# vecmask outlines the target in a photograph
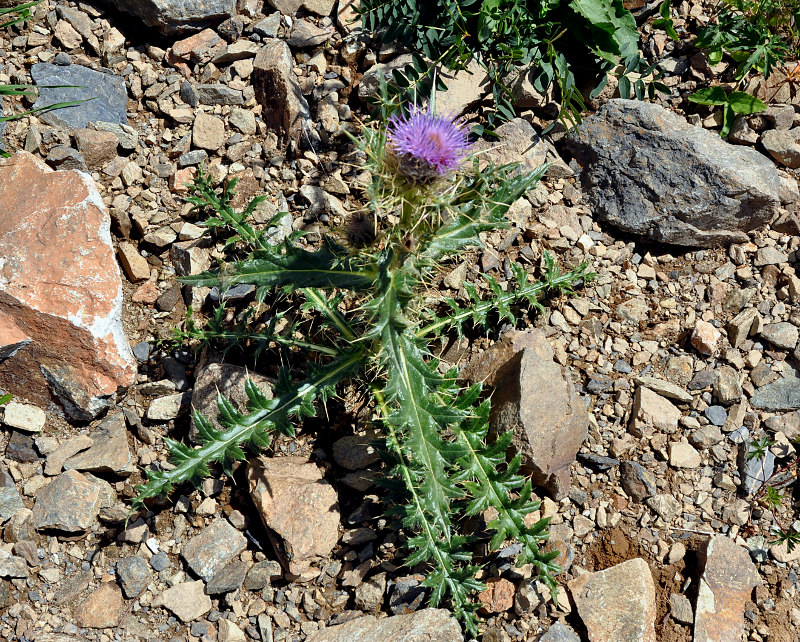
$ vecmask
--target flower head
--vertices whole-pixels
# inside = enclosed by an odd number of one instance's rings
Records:
[[[413,105],[408,116],[394,115],[390,118],[388,129],[388,144],[398,161],[398,169],[406,178],[418,183],[429,183],[455,169],[466,153],[469,147],[468,134],[462,123],[450,118],[433,114],[431,110],[424,111]]]

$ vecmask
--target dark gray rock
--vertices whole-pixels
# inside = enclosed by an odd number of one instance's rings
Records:
[[[201,84],[196,86],[195,90],[200,104],[207,105],[240,105],[244,104],[243,91],[232,89],[221,83],[214,83],[212,84]]]
[[[272,578],[283,576],[283,571],[279,562],[272,560],[264,560],[253,565],[246,574],[245,583],[245,589],[252,591],[258,591],[264,588],[270,584]]]
[[[136,597],[141,593],[151,580],[151,575],[149,567],[145,559],[139,556],[134,556],[118,560],[116,567],[116,573],[123,592],[126,598],[131,599]]]
[[[79,65],[62,66],[46,63],[37,63],[32,66],[31,75],[35,83],[39,88],[39,96],[34,106],[37,109],[61,102],[80,100],[86,101],[77,105],[56,109],[39,114],[39,118],[48,124],[73,130],[87,128],[90,123],[101,122],[127,125],[127,93],[124,78],[107,70],[96,71]],[[48,88],[44,85],[71,85],[76,87]]]
[[[161,551],[152,556],[149,561],[151,566],[156,572],[160,572],[168,568],[171,563],[169,558],[164,551]]]
[[[234,560],[216,572],[208,582],[205,591],[209,595],[225,594],[237,590],[243,583],[249,567],[249,564],[241,560]]]
[[[276,39],[267,39],[264,46],[255,57],[252,83],[256,98],[263,108],[262,118],[269,130],[278,132],[281,137],[306,146],[319,138],[312,124],[310,110],[294,72],[294,60],[288,45],[284,41]]]
[[[750,400],[750,404],[753,408],[770,411],[793,410],[800,409],[800,377],[794,376],[790,376],[768,384],[767,384],[756,390]]]
[[[640,502],[649,497],[655,495],[657,491],[656,480],[652,473],[651,473],[638,463],[630,461],[624,461],[620,466],[620,479],[622,487],[629,496]]]
[[[148,26],[156,28],[165,35],[197,30],[212,25],[218,24],[231,16],[235,11],[235,0],[112,0],[118,9],[133,15],[140,19]]]
[[[780,182],[775,166],[755,149],[727,144],[716,133],[689,125],[684,119],[657,105],[639,101],[615,99],[610,101],[595,114],[584,120],[576,136],[570,139],[569,147],[582,170],[581,181],[592,208],[600,218],[623,230],[656,241],[688,246],[709,247],[749,240],[745,232],[764,227],[778,212]]]

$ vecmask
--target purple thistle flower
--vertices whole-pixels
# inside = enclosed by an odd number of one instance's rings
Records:
[[[455,169],[466,154],[470,145],[467,132],[462,123],[450,118],[433,114],[430,110],[424,111],[413,105],[408,116],[394,115],[390,118],[388,129],[388,146],[398,159],[398,169],[406,178],[418,183],[429,183]]]

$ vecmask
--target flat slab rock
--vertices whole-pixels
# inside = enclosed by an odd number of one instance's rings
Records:
[[[283,565],[291,574],[299,576],[308,571],[312,563],[327,556],[338,542],[338,528],[340,519],[336,490],[323,478],[321,469],[302,457],[261,457],[250,462],[247,473],[251,498],[270,536]]]
[[[694,642],[724,642],[743,639],[745,603],[750,599],[753,588],[760,582],[760,577],[748,551],[725,536],[717,535],[708,540],[705,547],[699,551],[698,562],[703,569],[699,585],[694,625]]]
[[[47,63],[37,63],[32,66],[31,75],[36,85],[41,87],[34,108],[38,109],[61,102],[80,100],[85,101],[73,106],[43,112],[39,117],[48,124],[73,130],[86,128],[90,123],[101,122],[122,125],[127,125],[127,91],[123,77],[108,70],[98,71],[79,65],[68,65],[64,66]]]
[[[207,582],[212,578],[214,574],[238,556],[246,548],[247,539],[224,519],[216,519],[185,545],[182,551],[182,556],[192,570]]]
[[[645,560],[636,558],[604,570],[580,576],[568,582],[568,586],[589,636],[589,642],[656,642],[655,623],[656,612],[655,588],[650,568]]]
[[[626,232],[637,234],[651,240],[686,246],[710,247],[748,241],[747,232],[765,226],[779,211],[780,178],[773,163],[753,148],[728,144],[714,132],[690,125],[685,119],[657,105],[639,101],[616,99],[610,101],[595,114],[584,120],[577,135],[569,141],[570,149],[582,170],[581,181],[591,207],[599,217]]]
[[[89,421],[111,404],[118,388],[133,384],[136,374],[136,364],[122,326],[122,285],[110,234],[110,217],[94,183],[88,175],[77,171],[54,171],[28,152],[20,152],[0,162],[0,316],[0,339],[16,333],[11,350],[0,350],[7,358],[0,363],[0,388],[42,406],[57,400],[72,419]]]
[[[413,613],[380,619],[371,615],[353,620],[340,625],[330,627],[313,633],[308,637],[307,642],[374,642],[380,640],[395,642],[464,642],[460,626],[450,613],[443,609],[424,609]]]
[[[235,0],[112,0],[113,4],[120,10],[135,16],[141,20],[148,26],[156,28],[163,34],[167,35],[189,31],[198,30],[209,25],[221,22],[235,13]]]

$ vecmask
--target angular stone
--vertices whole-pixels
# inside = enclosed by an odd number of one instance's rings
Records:
[[[156,28],[165,35],[197,30],[207,26],[217,24],[228,18],[235,13],[236,5],[235,0],[112,0],[113,4],[120,10],[135,16],[144,22],[147,26]]]
[[[0,278],[0,312],[30,339],[30,343],[0,364],[0,388],[40,405],[59,399],[68,415],[77,420],[90,420],[111,403],[118,387],[131,385],[136,377],[136,365],[122,326],[122,288],[110,234],[110,218],[94,183],[88,175],[72,171],[54,172],[30,153],[20,152],[0,163]]]
[[[660,494],[652,496],[646,500],[646,504],[663,520],[668,523],[680,512],[681,506],[680,502],[671,495],[667,494]]]
[[[39,491],[35,499],[32,517],[35,528],[40,531],[51,529],[69,532],[83,532],[91,526],[99,512],[101,503],[101,488],[77,471],[66,471]]]
[[[291,47],[305,48],[318,46],[331,38],[331,30],[319,27],[307,20],[302,19],[295,19],[292,23],[292,27],[289,34],[288,43]]]
[[[478,157],[483,159],[482,165],[491,161],[498,165],[514,162],[521,163],[521,171],[528,172],[536,169],[546,161],[548,149],[546,144],[529,122],[520,118],[516,118],[496,128],[496,134],[500,138],[492,142],[480,140],[475,144],[475,151],[482,154]]]
[[[205,29],[188,37],[175,42],[167,53],[167,61],[180,69],[180,64],[197,63],[205,64],[210,62],[225,51],[226,45],[224,40],[212,29]]]
[[[110,132],[99,131],[92,129],[79,129],[74,132],[75,141],[79,152],[83,155],[89,168],[93,170],[100,169],[117,156],[117,150],[119,143],[116,135]]]
[[[204,592],[204,584],[202,580],[180,583],[164,591],[154,604],[159,603],[173,613],[183,622],[190,622],[201,617],[210,611],[212,607],[211,599]]]
[[[785,322],[769,324],[764,326],[759,334],[761,338],[763,338],[776,347],[787,350],[793,350],[797,344],[800,331],[797,327],[790,323]]]
[[[539,642],[581,642],[580,637],[576,634],[572,628],[560,622],[555,622],[539,640]]]
[[[464,638],[461,631],[461,627],[448,610],[427,608],[412,613],[379,619],[371,615],[359,618],[314,632],[309,635],[306,642],[373,642],[380,640],[395,642],[463,642]]]
[[[478,361],[469,365],[461,375],[465,380],[482,381],[494,388],[490,421],[492,433],[498,434],[510,431],[514,432],[513,447],[522,457],[522,470],[533,477],[533,482],[559,497],[567,496],[570,484],[570,466],[588,432],[588,412],[585,404],[576,393],[568,371],[554,362],[554,353],[545,335],[539,329],[526,332],[509,332]]]
[[[682,624],[691,624],[694,622],[694,618],[691,603],[685,595],[672,593],[670,596],[670,614],[676,621]]]
[[[131,556],[133,557],[123,558],[118,561],[116,565],[116,574],[126,598],[133,599],[137,597],[148,585],[152,578],[149,566],[144,558],[139,556]]]
[[[220,83],[214,83],[210,84],[200,84],[195,87],[200,104],[207,105],[241,105],[245,102],[242,91],[233,89]]]
[[[0,577],[7,578],[27,578],[29,575],[28,567],[24,557],[13,555],[0,548]]]
[[[664,397],[678,401],[682,403],[691,403],[693,396],[677,384],[650,376],[639,376],[634,379],[635,383],[646,387],[658,394]]]
[[[471,107],[481,100],[488,90],[489,76],[481,65],[473,58],[465,69],[455,72],[442,68],[438,71],[438,75],[447,87],[446,91],[436,92],[436,113],[453,117],[461,116]]]
[[[761,137],[761,143],[767,151],[776,161],[789,168],[800,168],[800,129],[785,130],[773,129],[765,132]]]
[[[487,579],[485,582],[487,588],[480,592],[477,597],[477,601],[482,604],[480,612],[485,615],[504,612],[512,608],[516,589],[513,583],[504,578],[495,577]]]
[[[213,595],[228,593],[237,590],[243,583],[250,564],[241,560],[235,559],[230,563],[218,570],[208,582],[206,586],[206,594]]]
[[[593,211],[602,219],[625,231],[643,236],[654,241],[689,246],[710,247],[748,241],[747,231],[764,227],[777,213],[779,205],[780,181],[774,164],[753,148],[730,145],[713,132],[689,125],[683,118],[655,104],[632,100],[614,99],[605,104],[598,112],[584,120],[576,136],[570,140],[570,148],[582,170],[581,180]]]
[[[742,343],[754,330],[754,328],[760,325],[760,318],[758,312],[755,308],[748,308],[737,314],[729,323],[727,327],[728,337],[730,343],[734,348],[738,348]]]
[[[671,466],[678,468],[687,468],[691,469],[696,468],[701,464],[701,459],[700,455],[690,444],[682,442],[674,442],[669,444],[669,462]]]
[[[752,449],[750,440],[746,440],[739,447],[739,451],[737,459],[741,480],[741,484],[743,491],[747,494],[753,493],[762,487],[773,474],[775,467],[776,456],[769,448],[765,453],[763,457],[748,457]]]
[[[178,393],[157,398],[153,400],[148,408],[147,414],[147,418],[154,421],[169,421],[189,411],[192,394],[188,393]]]
[[[68,459],[64,464],[64,470],[71,470],[88,471],[94,473],[112,473],[117,475],[126,476],[132,473],[135,469],[135,465],[128,442],[125,419],[123,413],[119,412],[111,415],[102,421],[95,432],[89,436],[93,444],[86,450]]]
[[[20,403],[15,401],[11,401],[4,407],[3,422],[6,426],[30,433],[37,433],[43,430],[46,420],[46,415],[41,409],[33,405]]]
[[[349,470],[360,470],[380,461],[380,455],[376,449],[372,444],[378,437],[375,433],[369,433],[365,435],[348,435],[337,440],[333,445],[333,455],[336,462],[341,466]]]
[[[620,466],[620,480],[622,487],[626,494],[637,501],[641,501],[653,495],[657,492],[656,480],[652,473],[651,473],[638,463],[629,461],[623,461]]]
[[[639,386],[636,391],[628,430],[635,436],[647,436],[652,435],[654,428],[667,433],[672,433],[676,431],[681,414],[680,410],[668,400],[644,386]]]
[[[64,463],[70,458],[76,454],[90,447],[93,442],[87,435],[79,434],[68,439],[59,445],[55,450],[48,452],[45,464],[45,475],[52,476],[57,475],[62,471]]]
[[[713,390],[714,395],[720,403],[727,406],[736,403],[741,400],[743,392],[739,380],[739,375],[731,366],[722,366],[717,369]]]
[[[86,628],[110,628],[118,626],[124,606],[124,601],[120,590],[115,583],[104,582],[83,601],[77,609],[76,617],[77,625]]]
[[[72,101],[85,101],[76,105],[43,112],[37,116],[43,121],[51,125],[71,130],[87,128],[90,123],[103,122],[122,124],[127,125],[127,91],[124,78],[106,69],[98,71],[79,65],[60,66],[48,63],[36,63],[31,68],[31,75],[35,84],[40,88],[38,96],[33,109],[40,109],[58,103]]]
[[[745,632],[743,616],[746,602],[750,600],[752,590],[760,581],[758,572],[747,550],[739,546],[729,538],[721,535],[714,535],[698,550],[698,564],[703,569],[699,585],[694,624],[694,642],[725,642],[742,639]]]
[[[264,46],[259,52],[254,61],[254,69],[251,79],[256,98],[263,108],[262,118],[268,129],[276,132],[283,138],[299,143],[305,143],[304,137],[312,135],[313,128],[310,111],[293,70],[294,62],[288,45],[280,39],[267,39]]]
[[[656,642],[655,625],[656,610],[655,601],[655,588],[652,575],[646,561],[640,558],[635,558],[605,570],[580,576],[568,582],[568,587],[573,597],[579,614],[587,630],[589,642],[606,642],[613,640],[620,642]]]
[[[199,576],[208,582],[218,571],[233,560],[246,548],[247,542],[245,537],[225,520],[220,518],[215,520],[198,535],[191,539],[183,548],[181,555],[191,569]]]
[[[12,485],[0,487],[0,525],[9,520],[19,511],[25,507],[15,486]]]
[[[718,342],[721,336],[721,332],[712,324],[702,320],[698,320],[690,338],[691,345],[701,354],[711,356],[717,352],[718,348]]]
[[[229,620],[223,618],[218,621],[218,630],[217,635],[218,642],[246,642],[246,638],[245,635],[238,626]]]
[[[199,112],[195,118],[192,133],[192,142],[195,147],[211,151],[216,151],[225,143],[225,129],[224,122],[219,118],[213,115],[203,112]]]
[[[329,555],[338,540],[339,511],[335,489],[323,478],[322,472],[315,464],[299,457],[262,457],[250,461],[247,471],[250,494],[284,567],[292,574],[299,576],[309,569],[313,562]]]
[[[770,411],[793,410],[800,409],[800,377],[794,376],[790,376],[765,385],[756,390],[750,400],[750,404],[753,408]]]

